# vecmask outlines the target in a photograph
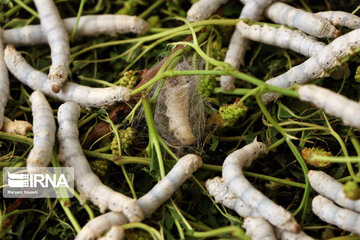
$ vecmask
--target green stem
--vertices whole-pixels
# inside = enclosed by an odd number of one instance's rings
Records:
[[[148,126],[149,136],[149,141],[154,144],[155,149],[158,161],[159,169],[160,173],[160,177],[163,178],[165,177],[165,172],[160,145],[157,132],[156,133],[155,125],[153,120],[153,116],[149,100],[145,97],[143,97],[143,105],[145,117]]]
[[[34,16],[38,18],[39,18],[39,16],[37,12],[28,6],[27,7],[26,3],[21,0],[14,0],[15,2],[25,10],[27,11]]]
[[[243,229],[238,226],[226,226],[228,227],[224,227],[208,231],[204,232],[196,232],[188,233],[187,235],[198,238],[208,238],[217,236],[222,235],[229,234],[234,237],[245,240],[251,240],[251,238],[247,237],[245,234]]]
[[[256,95],[256,99],[259,106],[264,115],[268,121],[272,124],[274,128],[280,132],[283,136],[289,147],[299,163],[302,169],[304,175],[305,183],[305,188],[302,200],[298,208],[294,213],[295,216],[299,211],[303,210],[302,218],[302,222],[304,221],[307,208],[308,201],[310,190],[309,179],[308,181],[307,173],[308,171],[307,166],[303,159],[301,155],[294,144],[292,143],[291,139],[288,134],[284,131],[284,129],[280,127],[276,121],[275,121],[267,110],[260,97],[260,95]]]
[[[240,88],[236,88],[230,91],[223,90],[222,88],[218,87],[214,89],[214,93],[216,94],[221,93],[228,95],[244,95],[250,92],[253,89],[246,89]]]
[[[71,37],[72,42],[75,38],[79,23],[81,15],[82,15],[84,7],[86,0],[81,0],[79,8],[77,15],[76,23],[72,32]]]
[[[137,16],[140,18],[145,19],[151,12],[162,4],[165,0],[158,0],[155,2],[143,12],[139,15]]]

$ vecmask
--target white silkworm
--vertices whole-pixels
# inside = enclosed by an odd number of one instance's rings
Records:
[[[269,199],[263,194],[252,186],[244,176],[242,170],[243,167],[249,167],[254,159],[260,155],[267,153],[267,146],[263,143],[259,142],[255,139],[252,143],[230,154],[224,161],[222,171],[222,175],[231,192],[238,198],[257,210],[261,215],[263,217],[272,224],[280,229],[296,233],[300,231],[300,227],[292,215],[282,207],[278,205]]]
[[[10,88],[9,84],[8,71],[5,64],[4,59],[3,39],[3,31],[4,30],[0,29],[0,129],[2,129],[4,121],[4,115],[5,109],[7,102],[7,100],[10,94]]]
[[[229,0],[199,0],[198,2],[194,3],[188,11],[187,14],[187,20],[191,22],[194,22],[206,19],[210,17],[220,6],[228,1]]]
[[[299,97],[302,101],[306,101],[310,102],[319,108],[324,110],[328,114],[341,118],[345,125],[348,125],[360,129],[360,121],[359,123],[360,115],[360,104],[343,96],[332,91],[312,84],[302,86],[298,89]]]
[[[191,130],[189,119],[189,85],[186,80],[186,79],[180,76],[172,80],[166,81],[163,87],[165,88],[164,94],[165,94],[166,115],[169,120],[169,131],[173,132],[175,137],[181,144],[185,145],[189,145],[194,144],[195,138]]]
[[[342,208],[337,206],[330,200],[325,197],[318,195],[313,199],[312,204],[312,209],[315,214],[322,220],[328,223],[333,224],[337,226],[342,229],[359,234],[360,234],[360,214],[347,209]]]
[[[68,76],[70,60],[70,47],[69,38],[63,22],[53,0],[34,0],[34,2],[38,11],[42,28],[44,32],[47,37],[50,47],[51,51],[51,56],[52,64],[49,70],[49,79],[51,83],[52,87],[52,91],[56,93],[59,92],[62,87]]]
[[[103,34],[113,36],[117,34],[134,33],[143,34],[150,28],[149,24],[144,20],[135,16],[105,14],[103,15],[89,15],[80,17],[79,24],[76,33],[76,38],[96,36]],[[13,29],[5,30],[3,34],[4,42],[8,44],[12,44],[16,46],[32,46],[42,44],[47,44],[48,42],[47,38],[40,25],[31,25],[29,26],[21,27]],[[75,26],[77,17],[69,18],[64,19],[64,23],[68,34],[71,34]]]
[[[4,117],[4,121],[3,126],[1,130],[2,131],[7,133],[20,135],[25,136],[28,131],[31,130],[32,130],[32,126],[29,122],[20,120],[15,120],[13,121],[6,117]]]
[[[78,234],[75,240],[92,240],[97,238],[110,229],[114,226],[119,226],[128,223],[128,221],[124,214],[120,212],[112,212],[112,211],[105,214],[103,214],[93,219],[83,226],[81,230]]]
[[[244,21],[240,21],[235,27],[240,31],[242,37],[246,38],[253,41],[261,42],[266,44],[278,46],[278,47],[290,49],[303,55],[309,57],[313,55],[324,47],[326,45],[323,43],[318,41],[312,37],[305,34],[299,31],[293,31],[282,26],[279,28],[272,27],[268,25],[260,26],[256,24],[252,25],[247,25]]]
[[[215,198],[215,202],[220,203],[229,208],[237,212],[239,216],[246,218],[247,217],[261,217],[261,214],[254,208],[247,204],[242,201],[229,191],[228,187],[222,178],[216,177],[205,182],[205,186],[210,195]],[[312,238],[302,231],[298,233],[293,233],[279,229],[279,228],[275,227],[275,230],[279,238],[283,240],[314,240]]]
[[[159,182],[146,194],[137,200],[137,204],[141,207],[142,211],[146,217],[150,216],[161,205],[170,198],[173,193],[183,184],[185,180],[191,177],[193,172],[197,170],[202,165],[202,161],[199,156],[192,154],[188,154],[179,159],[175,165],[167,175]],[[100,236],[114,226],[125,224],[127,221],[124,215],[118,212],[110,212],[97,217],[90,221],[85,225],[77,236],[76,240],[91,239]]]
[[[149,216],[159,207],[167,200],[171,197],[171,196],[180,186],[183,182],[187,179],[202,165],[202,161],[200,157],[196,155],[192,154],[188,154],[178,160],[176,164],[166,176],[158,183],[145,195],[137,200],[137,202],[141,208],[143,212],[145,217]]]
[[[29,99],[31,103],[32,107],[33,121],[33,127],[34,137],[33,148],[29,154],[27,161],[27,169],[29,173],[36,172],[35,167],[46,167],[50,162],[54,144],[55,142],[55,136],[56,126],[54,117],[52,109],[44,96],[40,90],[35,90],[31,95]]]
[[[266,17],[270,19],[274,22],[280,24],[287,25],[291,27],[296,28],[310,35],[315,36],[321,38],[332,38],[337,36],[338,32],[332,24],[318,16],[312,13],[307,12],[303,10],[295,8],[284,3],[276,2],[266,9],[264,13]]]
[[[322,11],[324,12],[319,12],[315,14],[315,15],[324,19],[328,21],[332,24],[336,26],[344,26],[349,28],[354,29],[360,28],[360,17],[350,13],[341,11]]]
[[[241,37],[240,31],[236,28],[235,28],[229,44],[227,53],[226,54],[224,62],[228,63],[236,69],[238,69],[240,65],[244,65],[244,59],[245,53],[249,45],[249,41]],[[272,0],[248,0],[246,4],[242,10],[239,18],[248,18],[255,21],[260,20],[263,12],[266,7],[272,3]],[[235,88],[234,81],[235,83],[235,78],[231,76],[221,76],[220,81],[222,90],[231,90]]]
[[[125,234],[123,228],[120,226],[112,226],[110,230],[108,231],[104,237],[98,238],[98,240],[122,240]]]
[[[266,83],[272,85],[284,88],[287,88],[295,84],[303,84],[311,80],[316,78],[325,77],[329,75],[328,71],[333,68],[342,64],[339,60],[353,53],[355,49],[360,47],[360,29],[356,29],[348,33],[337,38],[329,44],[324,47],[311,57],[303,63],[299,65],[292,68],[285,73],[278,76],[274,78],[267,80]],[[266,104],[275,99],[278,94],[274,93],[267,93],[262,95],[262,101]]]
[[[265,219],[261,218],[251,217],[246,217],[244,221],[243,226],[246,230],[246,235],[250,237],[251,237],[252,240],[274,240],[278,239],[275,236],[274,230],[272,227]]]
[[[73,102],[68,102],[60,105],[58,112],[58,121],[59,123],[58,138],[60,146],[59,149],[59,158],[64,162],[67,167],[73,167],[75,176],[75,184],[82,197],[90,199],[95,204],[99,206],[101,212],[103,212],[107,209],[123,212],[130,222],[137,221],[141,221],[143,218],[142,210],[135,200],[111,189],[103,184],[97,176],[93,173],[87,160],[83,153],[81,146],[78,139],[79,135],[79,131],[77,125],[80,114],[80,109],[79,105]]]
[[[15,49],[12,45],[8,45],[5,50],[5,62],[10,72],[20,81],[34,90],[39,89],[45,94],[55,99],[63,102],[70,101],[75,102],[84,107],[89,107],[106,108],[120,101],[126,101],[130,99],[130,89],[123,87],[93,88],[81,85],[71,82],[66,82],[60,92],[55,94],[52,90],[46,74],[32,68],[25,60]]]
[[[311,185],[314,190],[320,194],[332,200],[339,205],[343,207],[351,209],[355,211],[360,212],[360,200],[352,200],[346,197],[343,190],[343,185],[335,179],[330,176],[322,171],[318,171],[310,170],[308,173],[308,177]]]

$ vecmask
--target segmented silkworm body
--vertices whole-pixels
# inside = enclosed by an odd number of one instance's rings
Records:
[[[63,22],[53,0],[34,0],[34,2],[38,11],[42,28],[44,32],[47,37],[51,50],[51,54],[52,64],[49,70],[49,78],[52,86],[52,90],[56,93],[59,92],[64,83],[67,79],[69,70],[70,58],[70,53],[69,38]]]
[[[145,216],[149,216],[162,204],[169,199],[174,192],[183,184],[185,180],[191,177],[192,173],[198,169],[202,165],[202,161],[199,156],[192,154],[188,154],[178,160],[178,161],[168,174],[146,194],[137,200],[137,203],[141,208]],[[95,218],[87,223],[82,229],[76,238],[77,240],[90,239],[100,236],[114,226],[125,224],[127,221],[125,217],[122,213],[114,212],[110,212]]]
[[[269,7],[265,11],[265,16],[270,19],[274,22],[280,24],[287,25],[291,27],[296,28],[305,32],[313,36],[321,38],[332,38],[337,36],[338,32],[334,26],[330,23],[322,18],[317,16],[313,14],[300,9],[295,8],[284,3],[279,2],[275,2]]]
[[[187,20],[191,22],[194,22],[206,19],[210,17],[220,6],[228,1],[229,0],[200,0],[192,5],[190,9],[188,10],[187,15]]]
[[[360,29],[357,29],[350,32],[335,39],[329,44],[324,47],[313,56],[311,57],[303,63],[290,69],[289,71],[274,78],[268,80],[266,83],[272,85],[284,88],[288,88],[296,83],[299,84],[303,84],[311,80],[316,78],[329,76],[328,71],[333,68],[342,64],[339,60],[353,53],[355,49],[360,47]],[[275,93],[267,93],[262,95],[262,99],[265,104],[275,99],[279,95]]]
[[[246,217],[244,221],[243,226],[246,230],[246,235],[250,237],[254,240],[276,240],[275,234],[273,229],[272,227],[265,219],[261,218],[251,217]]]
[[[190,127],[189,116],[189,96],[190,86],[187,82],[186,79],[180,76],[174,79],[166,81],[163,87],[165,88],[164,94],[165,94],[166,115],[169,120],[169,131],[173,132],[175,137],[181,144],[186,145],[190,145],[195,142],[195,138]]]
[[[112,226],[110,230],[108,231],[104,237],[98,238],[98,240],[122,240],[125,234],[123,228],[120,226]]]
[[[102,184],[99,178],[93,173],[89,164],[83,153],[81,146],[78,139],[79,133],[77,125],[80,114],[80,109],[79,105],[73,102],[68,102],[63,104],[59,107],[58,114],[59,129],[58,132],[58,138],[60,146],[59,159],[63,161],[67,167],[74,167],[75,181],[76,187],[84,199],[90,199],[95,204],[99,206],[101,212],[103,212],[107,209],[123,212],[130,222],[137,221],[141,221],[143,218],[143,214],[141,209],[134,199],[128,197],[120,193],[114,191],[110,188]]]
[[[354,29],[360,28],[360,17],[350,13],[341,11],[322,11],[324,12],[319,12],[315,14],[315,15],[324,19],[328,21],[332,24],[336,26],[342,26]]]
[[[267,25],[263,26],[260,26],[256,24],[252,25],[249,25],[242,21],[241,21],[235,26],[240,32],[243,37],[254,41],[261,42],[266,44],[278,46],[278,47],[290,49],[303,55],[309,57],[313,55],[320,50],[325,46],[325,44],[299,31],[293,31],[282,26],[279,28],[272,27]]]
[[[7,102],[7,100],[10,94],[10,88],[9,84],[8,71],[5,64],[4,60],[3,37],[3,31],[4,30],[0,29],[0,129],[2,129],[4,121],[4,113]]]
[[[113,36],[117,34],[132,33],[137,33],[141,34],[146,32],[149,28],[149,24],[144,20],[135,16],[105,14],[103,15],[89,15],[80,17],[79,24],[76,33],[76,38],[97,36],[103,34]],[[47,38],[40,25],[31,25],[29,26],[21,27],[13,29],[5,30],[3,34],[4,42],[8,44],[12,44],[16,46],[32,46],[42,44],[47,44],[48,42]],[[71,34],[76,24],[76,17],[72,18],[67,18],[63,20],[68,34]]]
[[[343,185],[335,179],[330,176],[322,171],[318,171],[310,170],[308,173],[308,177],[312,188],[320,194],[332,200],[339,205],[343,207],[348,208],[360,212],[360,200],[352,200],[346,197],[343,190]]]
[[[337,206],[330,200],[325,197],[318,195],[313,199],[312,204],[312,209],[315,214],[322,220],[328,223],[333,224],[337,226],[342,229],[359,234],[360,234],[360,214],[347,209],[342,208]]]
[[[332,91],[312,84],[302,86],[298,89],[299,97],[302,101],[306,101],[310,102],[315,105],[319,108],[324,110],[327,113],[337,117],[341,118],[344,124],[360,129],[360,104],[343,96]]]
[[[56,126],[54,117],[52,109],[44,96],[41,91],[37,90],[31,94],[29,99],[31,103],[32,107],[33,121],[33,127],[34,137],[33,148],[29,154],[27,161],[27,169],[29,173],[36,172],[36,167],[46,167],[50,162],[54,144],[55,142],[55,136]]]
[[[217,203],[220,203],[229,208],[236,211],[241,217],[261,217],[261,215],[256,209],[245,203],[229,191],[228,187],[222,178],[216,177],[205,182],[205,186],[210,195],[214,198]],[[286,231],[281,230],[275,226],[275,230],[278,237],[283,240],[314,240],[302,231],[298,233],[293,233]]]
[[[16,120],[12,121],[12,120],[6,117],[4,117],[4,121],[3,126],[1,130],[2,131],[7,133],[16,134],[20,135],[25,136],[28,131],[31,130],[32,130],[32,126],[29,122],[20,120]]]
[[[202,161],[200,157],[193,154],[189,154],[181,158],[180,158],[176,164],[166,176],[158,183],[145,195],[137,200],[137,202],[140,206],[143,212],[145,217],[149,216],[166,201],[171,197],[171,196],[180,186],[187,179],[202,165]]]
[[[242,37],[240,32],[236,27],[231,38],[225,58],[225,62],[230,64],[236,69],[238,69],[240,65],[244,65],[244,56],[250,42]],[[239,18],[248,18],[255,21],[260,20],[263,12],[266,7],[272,3],[272,0],[249,0],[247,2],[242,10]],[[221,76],[220,80],[221,84],[221,88],[225,90],[231,90],[235,88],[234,81],[235,83],[235,78],[231,76]]]
[[[276,204],[259,191],[252,186],[244,176],[242,170],[243,167],[249,167],[254,159],[260,155],[267,153],[267,146],[263,143],[259,142],[255,139],[252,143],[230,154],[225,160],[223,164],[222,175],[231,192],[237,197],[254,208],[267,220],[272,224],[280,229],[296,233],[300,231],[300,226],[293,217],[290,212],[288,212],[282,207]]]
[[[75,102],[84,107],[89,107],[106,108],[120,101],[126,101],[130,99],[130,89],[123,87],[93,88],[81,85],[71,82],[66,82],[60,92],[55,94],[51,89],[51,85],[48,80],[46,74],[32,68],[25,60],[15,49],[12,45],[8,45],[5,50],[5,62],[10,72],[20,81],[24,84],[35,90],[39,89],[45,94],[55,99],[63,102],[68,101]]]
[[[257,217],[261,217],[261,216],[256,209],[252,207],[245,203],[234,195],[234,194],[229,191],[228,187],[224,181],[224,179],[219,177],[216,177],[212,179],[209,179],[205,182],[205,186],[210,195],[215,198],[215,202],[220,203],[227,207],[228,208],[235,210],[240,216],[245,217],[250,217],[248,216]]]
[[[95,239],[99,237],[110,229],[115,226],[119,226],[128,223],[128,221],[124,214],[120,212],[112,212],[112,211],[105,214],[99,216],[93,219],[83,226],[81,230],[78,234],[76,238],[76,240],[91,240]]]

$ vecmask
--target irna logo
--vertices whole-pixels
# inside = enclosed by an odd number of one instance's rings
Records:
[[[29,188],[27,187],[33,188],[42,187],[46,188],[50,186],[54,188],[65,187],[69,188],[69,185],[64,174],[59,174],[59,176],[56,174],[38,174],[16,173],[10,173],[9,171],[8,176],[8,183],[9,187],[14,188]]]
[[[36,168],[32,168],[32,172],[27,172],[27,168],[3,168],[3,181],[4,185],[3,190],[3,196],[6,198],[66,198],[73,197],[74,179],[74,172],[73,168],[65,167],[50,168],[44,167],[40,167]]]

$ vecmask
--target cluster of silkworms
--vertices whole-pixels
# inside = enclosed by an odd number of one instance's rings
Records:
[[[332,71],[342,64],[342,60],[351,55],[360,47],[360,16],[340,11],[332,11],[313,13],[298,9],[279,1],[253,0],[245,0],[239,19],[229,44],[227,53],[224,61],[236,68],[245,64],[244,58],[250,40],[291,50],[310,58],[304,62],[282,74],[265,81],[268,84],[283,88],[287,88],[295,84],[304,84],[314,79],[329,76]],[[206,182],[206,187],[210,195],[214,197],[216,202],[236,211],[239,215],[245,218],[243,226],[246,230],[246,234],[253,239],[312,239],[300,230],[299,226],[288,211],[277,205],[257,190],[247,181],[242,172],[242,168],[250,166],[252,160],[260,154],[266,153],[266,146],[256,141],[230,154],[224,161],[222,171],[222,178],[217,177]],[[322,220],[348,231],[360,234],[359,200],[355,201],[347,198],[340,183],[323,172],[309,171],[309,178],[312,188],[323,196],[314,197],[312,204],[313,212]],[[314,85],[304,85],[297,89],[300,100],[308,102],[330,114],[341,119],[345,125],[360,129],[360,104],[330,90]],[[223,4],[228,1],[210,0],[200,0],[189,9],[187,20],[192,21],[198,21],[207,19]],[[235,86],[235,78],[231,76],[221,76],[221,89],[226,90],[233,90]],[[266,104],[272,102],[280,94],[271,92],[261,95],[262,102]],[[341,36],[337,26],[355,29]],[[263,17],[269,19],[276,24],[258,23]],[[335,38],[327,44],[317,38]]]

